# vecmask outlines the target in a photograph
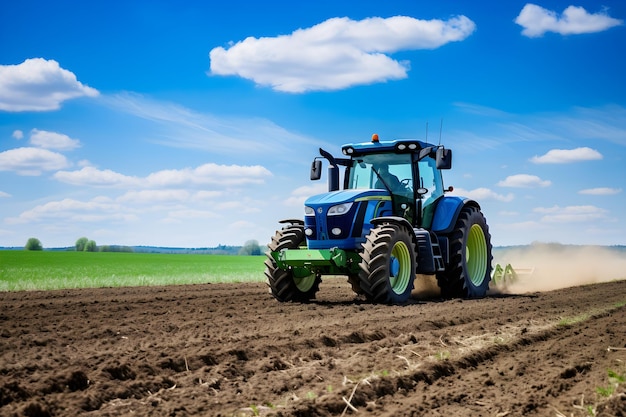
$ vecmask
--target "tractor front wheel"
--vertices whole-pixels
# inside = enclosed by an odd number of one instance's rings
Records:
[[[268,247],[267,259],[265,261],[265,273],[270,292],[277,300],[284,302],[306,302],[315,297],[316,292],[319,290],[319,285],[321,281],[321,277],[315,274],[311,274],[308,270],[302,268],[284,269],[278,268],[274,259],[271,255],[271,252],[279,252],[284,249],[289,250],[298,250],[305,242],[304,228],[302,224],[296,223],[284,227],[282,230],[277,231]]]
[[[468,298],[480,298],[486,295],[491,277],[492,248],[489,230],[485,219],[478,207],[466,206],[461,210],[454,229],[450,237],[449,263],[445,266],[445,271],[437,273],[437,279],[443,296],[449,298],[457,297]]]
[[[360,270],[360,288],[370,301],[379,303],[396,304],[404,303],[408,300],[413,289],[416,270],[415,238],[413,232],[402,226],[393,224],[381,224],[371,229],[363,246],[364,250],[361,254]]]

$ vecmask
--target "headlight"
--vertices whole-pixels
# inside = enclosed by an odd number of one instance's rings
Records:
[[[306,206],[305,207],[305,216],[314,216],[315,214],[315,212],[313,208]]]
[[[353,203],[346,203],[342,204],[330,207],[328,211],[328,216],[333,216],[346,214],[350,209],[351,208]]]

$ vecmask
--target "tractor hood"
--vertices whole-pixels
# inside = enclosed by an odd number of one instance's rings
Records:
[[[305,200],[305,232],[309,249],[328,249],[335,247],[351,250],[358,250],[372,226],[369,220],[373,218],[392,214],[391,198],[387,191],[376,189],[351,189],[330,192],[313,196]]]
[[[350,202],[389,197],[389,193],[385,190],[371,189],[352,189],[348,190],[341,190],[315,195],[308,198],[305,202],[305,206],[312,206],[340,204]]]

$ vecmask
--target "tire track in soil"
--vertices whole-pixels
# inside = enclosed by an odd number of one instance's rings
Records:
[[[269,296],[265,284],[228,284],[12,293],[0,293],[0,415],[167,415],[178,416],[195,415],[224,416],[261,414],[270,415],[340,415],[346,407],[343,396],[363,415],[381,416],[404,415],[555,415],[555,408],[569,416],[584,393],[586,401],[594,400],[595,387],[607,385],[607,369],[620,370],[618,360],[626,361],[624,351],[606,352],[607,346],[626,347],[625,310],[614,305],[626,301],[626,280],[526,295],[488,297],[482,300],[414,301],[405,306],[379,306],[355,300],[347,281],[332,278],[321,285],[317,301],[307,304],[278,303]],[[554,327],[561,317],[574,318],[591,313],[597,315],[568,327]],[[614,400],[613,410],[624,412],[624,404]]]

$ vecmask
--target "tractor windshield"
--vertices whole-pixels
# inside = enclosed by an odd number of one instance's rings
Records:
[[[354,159],[352,164],[346,188],[353,189],[383,189],[391,191],[394,194],[412,195],[413,191],[413,180],[411,160],[411,154],[374,154],[364,155]]]

